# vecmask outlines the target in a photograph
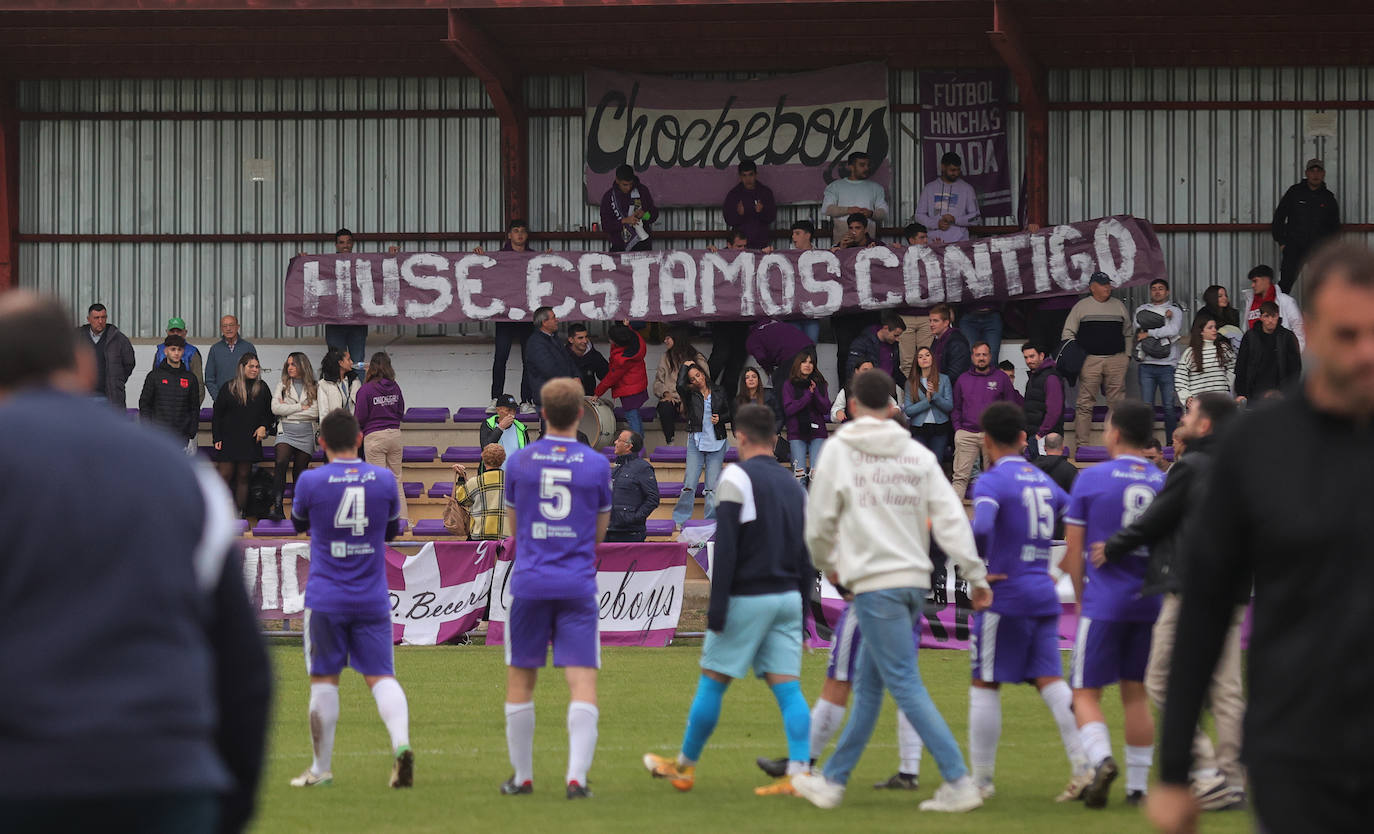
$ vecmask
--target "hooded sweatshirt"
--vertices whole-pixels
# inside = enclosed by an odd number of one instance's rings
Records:
[[[895,421],[863,416],[843,425],[824,446],[820,459],[813,471],[806,518],[806,541],[816,567],[827,574],[835,573],[840,583],[856,593],[903,588],[930,588],[932,564],[929,554],[932,535],[973,588],[987,588],[985,565],[977,554],[968,515],[942,471],[936,457]]]
[[[954,382],[953,401],[951,421],[955,430],[981,432],[981,416],[988,406],[997,401],[1015,402],[1014,389],[1006,375],[998,367],[990,366],[985,372],[973,369],[962,375]]]
[[[399,385],[393,380],[379,377],[363,385],[357,392],[354,412],[364,436],[380,430],[398,429],[405,411],[405,401]]]

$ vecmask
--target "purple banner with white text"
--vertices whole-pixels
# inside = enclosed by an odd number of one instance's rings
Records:
[[[919,72],[920,131],[923,172],[932,179],[940,174],[940,160],[947,151],[958,154],[961,160],[961,176],[974,187],[983,218],[1013,217],[1010,171],[1008,165],[1007,119],[1007,73],[1000,69],[964,69],[956,71],[923,71]]]
[[[747,159],[759,165],[760,180],[772,190],[778,203],[820,203],[827,183],[848,176],[846,160],[854,150],[869,153],[875,182],[890,188],[888,71],[881,63],[867,63],[812,72],[749,80],[702,81],[594,70],[585,72],[585,121],[584,176],[587,201],[595,205],[612,185],[615,168],[623,163],[633,167],[660,206],[720,206],[726,193],[739,182],[735,166]]]

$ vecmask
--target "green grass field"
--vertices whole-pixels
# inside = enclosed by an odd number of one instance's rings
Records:
[[[566,688],[556,670],[546,670],[538,690],[534,796],[502,797],[496,788],[509,774],[502,707],[504,674],[502,650],[477,646],[397,649],[397,671],[409,699],[412,745],[417,753],[416,788],[397,792],[386,787],[391,765],[387,736],[361,677],[346,671],[341,687],[341,714],[333,763],[334,785],[315,789],[292,789],[287,782],[309,765],[308,687],[299,644],[271,647],[276,674],[275,708],[256,832],[398,832],[509,831],[536,834],[559,832],[662,832],[735,830],[753,832],[901,831],[915,828],[955,832],[1141,832],[1150,830],[1138,811],[1123,804],[1124,780],[1117,781],[1109,808],[1102,812],[1052,802],[1069,773],[1058,734],[1040,698],[1028,687],[1003,688],[1004,728],[999,752],[996,796],[974,813],[958,816],[924,814],[915,807],[938,786],[938,772],[928,753],[922,767],[922,789],[914,794],[872,790],[870,785],[896,771],[894,709],[890,698],[841,808],[825,812],[796,797],[755,797],[751,789],[768,781],[754,765],[755,756],[785,754],[781,722],[771,693],[760,681],[738,681],[726,697],[722,719],[703,756],[694,790],[684,795],[647,775],[639,761],[644,752],[676,753],[698,673],[699,646],[695,641],[667,649],[611,649],[604,652],[600,694],[600,737],[590,782],[595,798],[581,803],[564,799]],[[924,679],[967,755],[967,656],[964,652],[928,651],[920,656]],[[827,656],[819,651],[805,655],[803,686],[809,701],[818,694]],[[1208,814],[1205,831],[1250,831],[1247,813]],[[1116,755],[1121,761],[1120,703],[1106,704]]]

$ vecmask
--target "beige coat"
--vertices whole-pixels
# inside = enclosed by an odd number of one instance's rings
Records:
[[[672,361],[670,354],[665,352],[661,359],[654,377],[651,391],[657,400],[680,404],[681,401],[676,389],[678,379],[679,365]],[[704,356],[698,352],[695,361],[709,377],[710,371]]]

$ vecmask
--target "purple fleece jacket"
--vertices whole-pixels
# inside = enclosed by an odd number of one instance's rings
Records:
[[[399,385],[393,380],[378,378],[361,386],[356,395],[355,414],[364,435],[381,430],[399,428],[405,409],[405,401]]]
[[[811,340],[795,325],[774,320],[766,320],[752,326],[746,339],[746,349],[759,363],[764,372],[771,375],[779,366],[790,362],[802,350],[815,347]]]
[[[972,368],[957,379],[954,384],[953,409],[951,413],[951,422],[956,430],[975,432],[981,431],[980,420],[983,411],[991,404],[998,401],[1015,402],[1014,390],[1006,375],[998,368],[994,366],[982,372]]]

